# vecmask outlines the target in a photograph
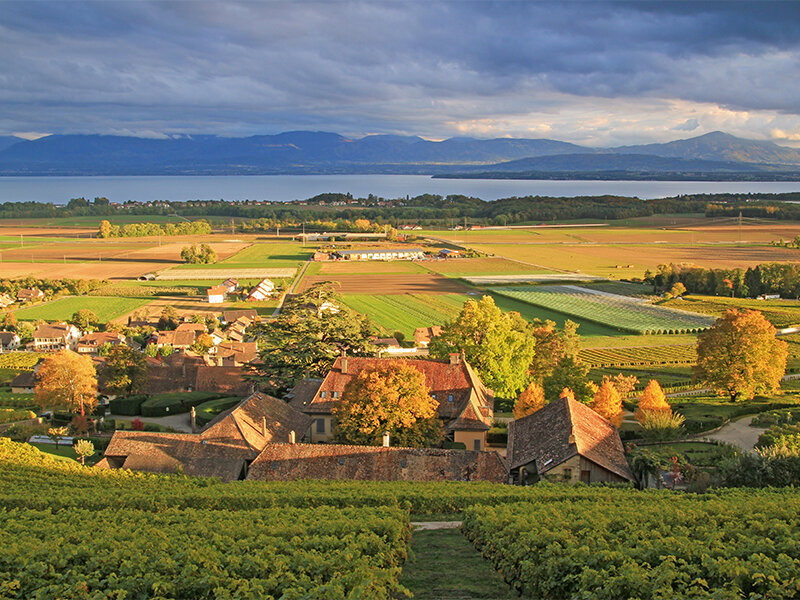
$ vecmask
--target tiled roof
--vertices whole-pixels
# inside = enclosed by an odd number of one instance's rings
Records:
[[[298,382],[283,398],[294,408],[300,411],[304,411],[308,403],[312,401],[314,397],[317,393],[323,381],[322,379],[316,378],[305,378]]]
[[[192,332],[198,334],[207,332],[207,326],[203,323],[186,322],[178,325],[175,330],[177,332]]]
[[[106,343],[114,344],[118,344],[124,341],[124,336],[118,333],[110,332],[95,332],[93,333],[89,333],[81,337],[78,342],[79,346],[99,347]]]
[[[219,285],[207,289],[207,296],[216,295],[225,295],[227,292],[227,287],[224,285]]]
[[[63,323],[58,323],[54,324],[44,324],[37,327],[33,335],[34,339],[52,339],[56,338],[61,339],[65,338],[75,328],[71,325]]]
[[[440,335],[442,330],[441,326],[431,326],[433,327],[416,328],[414,334],[414,341],[417,346],[430,343],[431,339]]]
[[[7,346],[15,341],[19,339],[16,333],[7,331],[0,331],[0,343],[3,347]]]
[[[489,481],[499,483],[506,482],[507,472],[505,461],[495,452],[483,452],[459,450],[426,449],[320,444],[267,444],[250,467],[247,480],[290,480],[313,479],[433,481],[454,480]]]
[[[451,422],[459,422],[468,429],[488,429],[492,419],[494,398],[493,392],[484,386],[476,374],[462,358],[452,361],[426,360],[409,360],[397,358],[384,358],[338,357],[312,399],[303,406],[302,410],[310,414],[329,414],[349,381],[363,369],[384,364],[388,361],[399,361],[413,366],[423,373],[430,392],[439,404],[437,410],[439,417],[443,419],[447,428],[453,430]],[[346,373],[341,372],[345,359],[347,366]],[[474,422],[475,418],[484,424],[480,427]],[[333,399],[333,392],[338,392],[338,399]],[[293,405],[300,408],[293,400]]]
[[[243,364],[250,363],[258,357],[257,342],[249,342],[229,341],[227,342],[222,342],[217,346],[216,357],[223,359],[228,359]]]
[[[243,316],[248,318],[252,321],[258,320],[258,312],[254,309],[241,309],[237,310],[226,310],[222,312],[222,320],[227,323],[231,323]]]
[[[34,371],[24,371],[12,379],[10,383],[11,387],[24,388],[33,388],[36,382],[35,375]]]
[[[618,432],[612,424],[587,406],[569,398],[562,398],[525,417],[509,423],[509,439],[507,453],[511,470],[535,461],[540,475],[577,454],[629,481],[633,479]]]
[[[211,366],[203,365],[197,367],[194,383],[194,389],[197,391],[204,391],[221,393],[236,396],[243,396],[252,393],[254,387],[253,383],[244,379],[242,368],[233,366]]]

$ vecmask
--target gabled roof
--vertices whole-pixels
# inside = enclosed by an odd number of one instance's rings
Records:
[[[229,289],[224,285],[219,285],[207,289],[207,296],[218,295],[225,295]]]
[[[244,316],[248,318],[252,321],[259,320],[258,312],[254,309],[237,309],[235,310],[224,310],[222,313],[222,320],[226,323],[231,323]]]
[[[19,341],[19,336],[14,332],[4,331],[0,331],[0,343],[2,346],[6,346],[12,343],[16,340]]]
[[[197,367],[194,383],[194,389],[197,391],[204,391],[228,394],[235,396],[243,396],[252,393],[254,387],[253,383],[244,379],[242,368],[233,366],[214,366],[202,365]]]
[[[515,469],[535,461],[538,472],[542,474],[578,454],[624,479],[633,480],[633,476],[624,455],[624,450],[618,433],[612,424],[587,406],[569,398],[561,398],[545,406],[532,414],[509,423],[509,439],[507,452],[510,468]]]
[[[440,326],[433,326],[431,327],[416,328],[414,334],[414,340],[416,345],[429,344],[432,338],[441,335],[442,327]]]
[[[31,371],[23,371],[11,380],[10,385],[11,387],[24,388],[31,388],[35,387],[36,381],[36,377],[35,372]]]
[[[56,323],[52,324],[45,324],[38,326],[34,332],[33,337],[42,339],[65,338],[73,331],[77,332],[78,330],[72,325],[64,323]]]
[[[229,359],[242,364],[249,363],[256,359],[258,355],[257,342],[223,341],[217,347],[216,354],[218,358]]]
[[[318,444],[267,444],[250,467],[247,480],[297,480],[306,479],[431,481],[454,480],[505,482],[507,477],[506,464],[496,452],[456,450]]]
[[[314,398],[322,384],[323,380],[318,378],[304,378],[299,382],[284,396],[284,400],[288,402],[293,408],[300,411],[304,411],[306,407]]]
[[[106,343],[114,344],[118,344],[125,340],[123,335],[113,332],[95,332],[86,334],[79,339],[78,344],[80,346],[99,347]]]

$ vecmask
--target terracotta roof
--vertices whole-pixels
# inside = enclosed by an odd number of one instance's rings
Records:
[[[569,398],[562,398],[549,404],[532,414],[509,424],[509,438],[507,452],[511,470],[535,461],[540,475],[578,454],[625,479],[632,480],[633,476],[624,455],[623,447],[618,433],[612,424],[587,406]]]
[[[198,434],[174,434],[139,432],[115,432],[104,456],[109,465],[116,464],[124,468],[161,473],[172,473],[179,469],[189,475],[215,477],[227,481],[239,479],[248,460],[253,460],[266,444],[272,441],[288,441],[290,431],[295,431],[298,439],[303,435],[312,422],[308,417],[292,409],[281,400],[262,394],[254,394],[234,407],[220,414]],[[263,427],[264,417],[267,425]]]
[[[267,444],[250,467],[247,480],[290,480],[313,479],[436,481],[449,480],[480,480],[501,483],[506,481],[507,473],[505,462],[496,452],[483,452],[459,450],[426,449],[318,444]]]
[[[322,384],[323,380],[318,378],[304,378],[293,387],[283,398],[296,410],[304,411],[307,404],[311,402]]]
[[[246,364],[255,360],[258,355],[257,342],[252,342],[229,341],[227,342],[221,342],[217,347],[216,356],[221,359],[231,360],[237,363]]]
[[[244,379],[243,375],[243,371],[240,367],[216,366],[212,366],[202,365],[197,367],[194,388],[197,391],[204,391],[228,394],[235,396],[243,396],[253,392],[254,384]]]
[[[94,348],[99,347],[106,343],[115,344],[119,344],[124,341],[124,336],[118,333],[110,332],[95,332],[93,333],[89,333],[81,337],[78,342],[78,346],[86,346]]]
[[[494,395],[492,391],[484,386],[480,379],[463,359],[455,358],[451,361],[427,360],[409,360],[397,358],[384,358],[338,357],[311,400],[304,399],[306,403],[301,410],[310,414],[331,414],[333,406],[340,398],[347,383],[363,369],[383,364],[387,361],[400,361],[413,366],[423,373],[431,394],[439,403],[437,410],[439,417],[443,419],[448,430],[454,430],[453,424],[463,425],[467,430],[478,429],[487,430],[491,422],[493,414]],[[343,360],[347,361],[347,373],[342,373]],[[333,398],[333,392],[338,392],[338,398]],[[293,406],[299,407],[293,400]]]
[[[216,295],[225,295],[228,288],[224,285],[219,285],[207,289],[207,296]]]
[[[414,340],[416,345],[428,345],[433,337],[436,337],[440,335],[442,330],[441,326],[431,326],[433,327],[416,328],[414,334]]]
[[[17,293],[17,299],[27,299],[38,298],[43,296],[43,292],[38,288],[34,287],[35,288],[24,288],[20,289]]]
[[[258,312],[254,309],[240,309],[238,310],[226,310],[222,312],[222,320],[226,323],[231,323],[242,317],[246,317],[252,321],[259,320]]]
[[[177,332],[192,332],[198,334],[207,332],[207,326],[203,323],[186,322],[178,325],[175,330]]]
[[[44,324],[37,327],[33,335],[34,338],[39,339],[62,339],[67,337],[71,330],[76,329],[74,326],[64,323],[58,323],[54,324]]]

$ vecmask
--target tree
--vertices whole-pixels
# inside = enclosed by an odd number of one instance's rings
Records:
[[[670,288],[669,294],[673,297],[679,297],[686,293],[687,290],[685,285],[681,282],[677,282]]]
[[[214,346],[214,341],[210,334],[206,333],[202,333],[198,335],[191,347],[191,350],[199,354],[205,354],[208,350]]]
[[[549,399],[556,398],[565,387],[574,391],[574,399],[583,403],[588,403],[592,398],[596,389],[591,383],[588,377],[589,368],[575,357],[565,355],[557,364],[551,374],[544,378],[543,385],[545,397]]]
[[[93,444],[90,440],[81,439],[76,442],[74,446],[74,450],[77,456],[79,456],[82,465],[85,465],[85,459],[95,454],[95,449]]]
[[[373,328],[367,316],[357,313],[343,304],[335,293],[335,286],[328,281],[312,286],[302,294],[291,299],[284,308],[279,317],[270,323],[255,325],[253,333],[260,347],[259,360],[253,367],[251,378],[259,382],[265,390],[275,393],[285,392],[305,376],[323,377],[331,367],[335,359],[344,352],[356,356],[373,356],[375,349],[371,341]]]
[[[516,312],[502,312],[495,304],[492,296],[483,296],[479,301],[467,300],[458,316],[443,326],[441,335],[431,340],[430,353],[434,358],[445,358],[451,353],[458,352],[462,353],[484,382],[501,398],[514,398],[532,381],[528,370],[534,358],[536,341],[530,324]]]
[[[112,393],[127,396],[143,392],[148,380],[148,373],[146,355],[136,351],[126,345],[117,345],[111,349],[102,372],[105,390]]]
[[[601,383],[608,381],[613,384],[621,396],[625,396],[634,390],[639,381],[635,375],[626,376],[621,373],[617,375],[612,377],[608,375],[604,375]]]
[[[566,321],[561,331],[557,330],[555,322],[548,320],[543,322],[537,319],[532,323],[534,336],[536,341],[536,351],[530,367],[530,373],[533,378],[540,382],[553,371],[560,360],[566,356],[572,357],[577,355],[580,347],[580,337],[577,332],[579,325],[571,320]]]
[[[107,220],[101,220],[99,227],[98,237],[103,238],[107,238],[111,237],[112,228],[110,222]]]
[[[181,253],[181,258],[184,262],[192,264],[211,264],[217,262],[217,254],[210,245],[203,243],[199,247],[195,244],[182,248]]]
[[[615,386],[609,381],[604,381],[598,390],[589,406],[596,412],[616,426],[620,427],[622,423],[622,415],[623,411],[621,395]]]
[[[97,315],[92,311],[88,309],[81,309],[73,314],[70,322],[78,328],[83,331],[96,324],[98,320]]]
[[[9,331],[15,331],[17,327],[18,322],[16,317],[13,312],[8,312],[4,315],[3,324],[3,329]]]
[[[81,356],[70,350],[65,349],[45,359],[41,364],[37,372],[37,379],[34,394],[35,401],[44,408],[61,408],[73,411],[79,410],[81,415],[85,417],[86,409],[94,407],[97,402],[97,380],[94,367],[90,358]]]
[[[57,449],[60,442],[63,438],[67,436],[68,432],[68,426],[62,426],[60,427],[52,427],[48,428],[47,433],[48,437],[53,440],[53,442]]]
[[[514,405],[513,410],[514,419],[520,419],[533,413],[545,406],[547,403],[544,396],[544,392],[541,386],[534,381],[530,383],[526,389],[521,393]]]
[[[648,383],[639,400],[634,416],[641,424],[646,418],[648,413],[667,413],[671,414],[672,410],[660,385],[657,380],[653,379]]]
[[[423,373],[410,363],[398,361],[378,365],[361,370],[345,387],[341,401],[335,404],[332,411],[336,419],[335,437],[337,441],[362,445],[380,445],[384,431],[388,432],[396,446],[426,447],[439,443],[443,437],[442,425],[437,417],[437,402],[430,396]]]
[[[174,330],[178,325],[178,318],[176,309],[172,306],[168,305],[163,308],[158,323],[158,330]]]
[[[698,337],[696,374],[700,380],[721,395],[728,395],[731,401],[753,398],[756,393],[763,394],[772,393],[779,388],[781,379],[785,373],[788,354],[788,344],[776,338],[776,329],[759,311],[730,309],[708,330]]]

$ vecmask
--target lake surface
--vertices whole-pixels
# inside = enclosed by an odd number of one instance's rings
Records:
[[[699,193],[775,193],[800,191],[800,182],[693,182],[637,181],[533,181],[527,180],[433,179],[428,176],[412,175],[278,175],[274,176],[127,176],[47,177],[0,177],[0,202],[36,201],[63,204],[73,197],[108,197],[112,202],[167,200],[177,201],[194,200],[257,200],[288,201],[308,198],[324,192],[350,193],[357,197],[366,197],[370,194],[387,198],[414,196],[426,193],[444,195],[461,194],[492,200],[513,196],[539,195],[568,197],[586,195],[594,196],[608,194],[638,197],[644,199]]]

